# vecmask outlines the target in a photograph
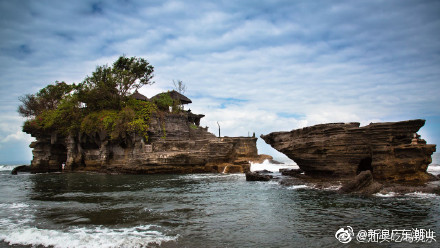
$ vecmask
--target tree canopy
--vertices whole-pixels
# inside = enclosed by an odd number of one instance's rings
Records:
[[[91,76],[86,77],[83,83],[79,85],[78,90],[79,96],[79,100],[94,110],[105,109],[117,109],[121,108],[121,103],[123,103],[130,92],[138,89],[145,85],[151,84],[155,83],[151,80],[153,77],[154,67],[148,63],[145,59],[133,57],[129,58],[122,56],[114,62],[112,68],[106,65],[102,66],[98,66]]]
[[[155,102],[145,102],[129,98],[129,94],[145,85],[152,85],[154,67],[142,58],[120,56],[112,65],[97,66],[96,70],[82,82],[76,85],[58,81],[45,87],[35,94],[28,94],[18,98],[22,103],[18,108],[18,114],[28,118],[23,127],[23,131],[30,133],[37,130],[54,130],[66,134],[73,131],[93,132],[105,130],[115,138],[124,131],[134,131],[146,136],[150,114],[157,109]]]
[[[23,104],[18,107],[18,113],[24,117],[34,117],[40,114],[46,110],[52,110],[56,109],[58,105],[64,97],[70,93],[76,86],[74,85],[69,85],[64,82],[56,82],[47,86],[34,95],[35,94],[27,94],[18,98]]]

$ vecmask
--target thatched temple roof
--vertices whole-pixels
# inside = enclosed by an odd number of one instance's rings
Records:
[[[168,93],[172,99],[177,100],[179,100],[181,104],[188,104],[193,102],[189,99],[189,98],[178,92],[174,90],[168,92],[164,92],[164,93]],[[152,99],[158,98],[163,93],[159,93],[151,98]]]
[[[149,101],[148,97],[147,97],[142,94],[141,94],[136,90],[130,97],[134,98],[135,99],[145,101]]]

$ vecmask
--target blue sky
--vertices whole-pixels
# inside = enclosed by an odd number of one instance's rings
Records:
[[[396,121],[419,118],[428,120],[420,133],[429,143],[440,144],[440,1],[371,0],[365,1],[137,1],[128,0],[110,1],[0,1],[0,161],[29,161],[32,156],[28,146],[33,138],[21,132],[22,119],[16,112],[19,96],[36,92],[44,86],[57,80],[72,83],[81,81],[94,70],[97,65],[110,64],[120,55],[143,57],[155,67],[155,84],[141,89],[141,93],[150,96],[173,87],[172,80],[182,80],[187,86],[186,95],[194,101],[190,106],[193,112],[206,114],[201,124],[216,133],[218,120],[222,128],[222,134],[229,136],[246,136],[255,132],[257,136],[274,131],[289,130],[320,123],[358,121],[363,125],[379,121]],[[260,140],[258,144],[260,152],[279,156],[276,152]]]

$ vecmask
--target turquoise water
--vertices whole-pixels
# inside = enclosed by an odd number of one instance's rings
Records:
[[[318,190],[304,186],[284,187],[275,182],[246,182],[243,174],[147,175],[111,175],[87,173],[30,174],[10,175],[10,169],[3,166],[0,171],[0,247],[208,247],[358,247],[439,247],[437,242],[412,244],[408,242],[360,243],[354,240],[344,245],[334,237],[339,228],[352,227],[355,233],[362,229],[430,229],[436,234],[440,233],[440,205],[438,196],[419,193],[395,197],[383,196],[362,197],[337,194],[333,189]]]

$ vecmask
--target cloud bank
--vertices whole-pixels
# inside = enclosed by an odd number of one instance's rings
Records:
[[[145,57],[155,68],[155,85],[142,88],[141,93],[150,96],[164,90],[172,89],[172,80],[182,80],[188,87],[186,94],[194,102],[189,106],[193,112],[207,114],[201,124],[208,126],[213,133],[217,133],[217,121],[221,124],[222,134],[230,136],[244,136],[298,128],[319,123],[357,121],[364,125],[374,121],[394,121],[417,118],[427,119],[427,123],[421,132],[429,143],[440,143],[440,33],[440,2],[436,1],[252,1],[119,1],[0,1],[0,85],[0,161],[31,159],[30,150],[26,147],[30,138],[20,133],[22,120],[15,111],[18,105],[18,96],[36,92],[47,84],[56,81],[80,82],[99,65],[112,63],[119,55]],[[259,151],[279,156],[270,147],[259,141]],[[12,147],[22,155],[11,152]]]

